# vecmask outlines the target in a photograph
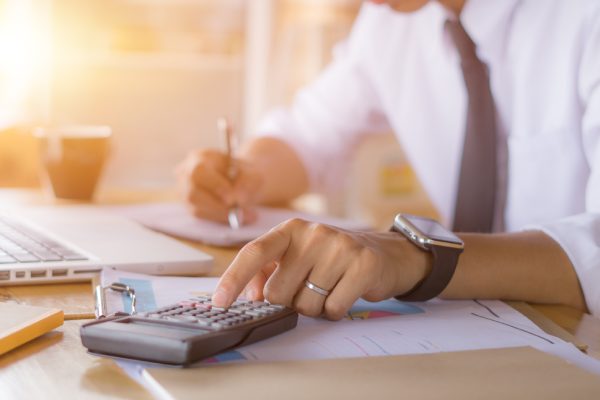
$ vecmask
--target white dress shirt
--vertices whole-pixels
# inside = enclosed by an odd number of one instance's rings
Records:
[[[478,55],[488,66],[501,129],[508,142],[508,180],[504,223],[507,231],[530,229],[543,230],[561,245],[576,269],[589,310],[600,316],[600,2],[596,0],[468,0],[461,15],[463,25],[477,46]],[[392,128],[428,194],[446,221],[452,221],[465,127],[467,98],[458,54],[442,25],[449,14],[438,2],[431,2],[416,12],[408,14],[395,12],[387,6],[366,3],[362,8],[348,39],[336,49],[335,59],[313,83],[299,93],[291,107],[274,110],[260,127],[259,134],[277,137],[289,143],[300,155],[315,190],[343,181],[344,163],[362,136]]]

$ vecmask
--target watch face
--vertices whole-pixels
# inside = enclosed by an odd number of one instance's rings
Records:
[[[404,214],[401,216],[421,232],[423,236],[438,241],[462,244],[462,240],[453,233],[445,228],[436,221],[431,219]]]

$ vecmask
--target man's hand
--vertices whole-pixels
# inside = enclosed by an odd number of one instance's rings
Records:
[[[215,150],[197,150],[190,153],[186,159],[176,168],[179,189],[183,199],[193,215],[200,218],[226,223],[229,209],[234,206],[241,207],[243,223],[249,223],[255,220],[256,216],[253,207],[258,201],[260,189],[263,182],[263,177],[252,164],[238,159],[234,160],[238,166],[238,174],[235,181],[230,182],[227,177],[228,159],[226,155]]]
[[[266,299],[272,303],[292,307],[302,314],[310,316],[323,316],[335,320],[341,319],[359,297],[372,301],[379,301],[408,291],[425,276],[429,267],[429,256],[396,233],[369,233],[348,231],[321,224],[307,222],[299,219],[293,219],[282,224],[244,247],[221,278],[213,297],[213,305],[220,307],[228,307],[244,288],[246,297],[252,300]],[[306,280],[331,293],[327,297],[304,286]]]

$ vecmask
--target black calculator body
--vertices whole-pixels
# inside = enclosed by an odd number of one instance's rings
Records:
[[[96,320],[82,326],[80,332],[83,345],[91,352],[113,356],[174,365],[187,365],[232,349],[268,338],[292,329],[296,326],[298,316],[296,312],[283,306],[261,302],[238,300],[228,309],[219,309],[212,307],[209,296],[200,296],[157,310],[129,316],[118,316]]]

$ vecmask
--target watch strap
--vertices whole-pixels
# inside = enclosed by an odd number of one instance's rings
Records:
[[[395,297],[396,299],[404,301],[425,301],[436,297],[446,288],[453,276],[456,268],[461,250],[454,248],[439,246],[432,246],[430,250],[433,257],[433,262],[432,269],[428,276],[421,281],[412,289],[407,293]]]

